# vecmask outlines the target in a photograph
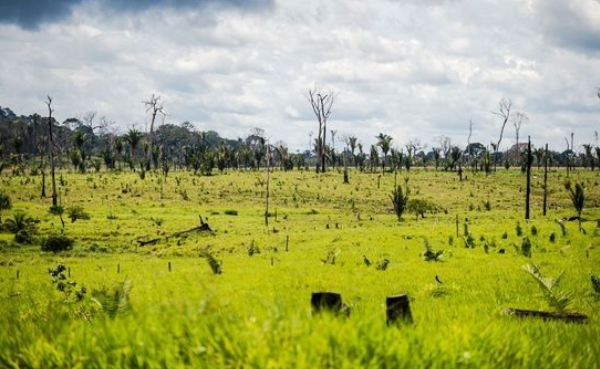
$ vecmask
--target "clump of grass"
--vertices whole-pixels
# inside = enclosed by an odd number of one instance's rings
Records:
[[[531,242],[528,237],[524,237],[521,243],[520,249],[520,253],[524,256],[531,258],[532,254],[531,253],[531,246],[532,248]]]
[[[538,232],[538,231],[535,225],[534,224],[531,228],[531,232],[532,236],[537,236]]]
[[[253,239],[247,249],[247,252],[249,256],[253,256],[255,254],[260,254],[260,249],[258,245],[257,246],[254,240]]]
[[[517,237],[521,237],[523,234],[523,229],[520,224],[521,223],[517,222],[515,228],[515,230]]]
[[[592,288],[592,294],[597,301],[600,300],[600,277],[592,274],[591,273],[590,277]]]
[[[43,251],[57,253],[64,251],[70,250],[73,248],[74,240],[64,235],[52,235],[45,239],[44,239],[41,245],[41,250]]]
[[[91,219],[89,214],[85,212],[83,207],[79,205],[75,205],[68,208],[67,209],[68,217],[70,218],[72,223],[73,223],[77,220],[81,219],[82,220],[87,220]]]
[[[238,212],[237,210],[227,209],[229,210],[225,210],[224,213],[225,215],[234,216],[238,216]]]
[[[130,280],[126,279],[125,281],[118,283],[110,289],[104,286],[99,290],[93,290],[91,294],[91,300],[97,304],[105,315],[112,319],[116,318],[117,315],[123,315],[131,312],[130,295],[132,285]]]
[[[423,259],[428,262],[431,261],[437,261],[435,262],[443,261],[444,250],[434,250],[428,240],[425,237],[423,244],[425,251],[423,254]]]

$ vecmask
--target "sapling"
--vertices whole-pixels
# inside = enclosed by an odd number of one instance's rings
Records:
[[[569,194],[569,196],[577,213],[577,215],[579,226],[580,233],[582,229],[581,226],[582,221],[581,216],[585,201],[585,196],[583,183],[575,183],[575,187],[573,188],[570,181],[566,181],[564,185]]]
[[[549,306],[559,312],[564,312],[568,311],[572,303],[571,298],[572,292],[559,291],[558,287],[561,279],[565,272],[561,272],[558,277],[554,278],[548,277],[544,277],[541,273],[539,266],[532,264],[526,264],[522,268],[531,275],[535,279],[544,295],[547,299]]]

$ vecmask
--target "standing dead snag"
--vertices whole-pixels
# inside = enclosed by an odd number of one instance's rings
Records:
[[[49,151],[51,166],[52,195],[52,206],[55,207],[58,205],[57,200],[56,184],[55,175],[55,167],[53,150],[54,142],[52,130],[52,114],[55,110],[51,108],[52,98],[48,95],[46,105],[47,105],[49,114],[48,118],[49,138],[48,136]]]
[[[154,127],[156,115],[159,114],[166,116],[163,105],[159,103],[160,95],[156,95],[152,94],[149,100],[141,102],[146,106],[146,113],[151,112],[152,116],[151,118],[150,133],[148,141],[149,146],[146,159],[146,170],[150,170],[150,164],[152,160],[152,156],[154,140]]]
[[[500,149],[500,145],[503,137],[503,133],[506,125],[510,117],[510,111],[512,107],[512,103],[511,100],[502,99],[499,104],[498,111],[496,112],[491,112],[494,114],[500,116],[503,120],[499,137],[497,144],[493,145],[494,151],[494,172],[497,168],[498,156],[498,150]]]
[[[334,91],[325,92],[315,86],[314,88],[309,90],[308,94],[308,98],[314,113],[316,115],[319,125],[318,136],[316,140],[316,151],[317,156],[316,171],[317,173],[321,172],[325,172],[326,168],[325,162],[326,158],[326,143],[327,121],[331,113],[331,111],[334,101]]]
[[[270,187],[269,189],[270,183],[270,171],[271,153],[270,146],[267,141],[267,178],[266,183],[265,212],[264,216],[265,220],[265,226],[268,227],[269,211],[269,197]]]
[[[388,296],[386,299],[386,308],[387,324],[390,325],[401,322],[411,324],[413,323],[413,319],[410,307],[409,299],[407,295],[401,294],[402,295]]]

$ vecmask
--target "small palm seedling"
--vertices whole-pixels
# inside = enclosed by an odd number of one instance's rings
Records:
[[[200,257],[202,257],[206,258],[207,262],[212,270],[213,274],[222,274],[222,261],[215,258],[215,257],[210,251],[206,250],[200,253]]]
[[[18,211],[13,214],[13,219],[7,219],[4,225],[5,229],[14,234],[15,242],[22,244],[27,244],[31,243],[31,234],[36,231],[36,225],[40,221],[26,215],[23,211]]]
[[[253,256],[255,254],[260,254],[260,247],[256,244],[254,240],[253,239],[247,249],[247,252],[249,256]]]
[[[80,219],[83,220],[88,220],[90,219],[90,215],[84,211],[83,207],[78,205],[77,205],[67,208],[67,213],[73,224],[76,220]]]
[[[546,298],[550,307],[561,313],[568,311],[572,303],[571,298],[572,293],[558,290],[558,287],[561,279],[565,272],[562,272],[557,278],[545,277],[541,274],[540,267],[532,264],[526,264],[523,268],[526,272],[530,274],[538,284],[542,292]]]
[[[520,253],[524,256],[530,258],[531,258],[532,254],[531,253],[531,242],[528,237],[524,237],[526,238],[523,238],[520,248]]]
[[[408,202],[409,193],[410,193],[408,186],[408,178],[405,179],[406,193],[405,193],[400,185],[396,185],[392,193],[391,198],[395,213],[399,221],[407,208]]]
[[[390,261],[390,260],[386,258],[381,258],[383,259],[378,260],[375,267],[377,269],[375,270],[385,271],[389,265]]]
[[[443,261],[444,250],[434,250],[427,239],[424,239],[424,245],[425,251],[423,254],[423,259],[428,262],[431,261]]]
[[[131,310],[130,298],[130,294],[132,287],[131,281],[126,279],[125,281],[118,283],[110,289],[105,286],[99,290],[93,290],[91,294],[92,296],[91,300],[96,303],[109,318],[113,319],[118,315],[128,314]]]
[[[371,260],[365,255],[362,256],[364,265],[368,267],[372,264]]]
[[[564,185],[569,194],[569,196],[576,211],[579,224],[579,230],[581,233],[581,216],[584,206],[585,201],[585,197],[583,183],[575,183],[575,187],[573,188],[570,181],[566,181]]]
[[[321,259],[321,262],[325,263],[323,264],[335,265],[337,258],[337,257],[341,251],[339,249],[335,250],[331,249],[333,250],[329,250],[327,254],[324,259]]]

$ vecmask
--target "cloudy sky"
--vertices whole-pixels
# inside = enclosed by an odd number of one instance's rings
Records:
[[[529,116],[519,136],[531,135],[535,144],[548,142],[556,149],[565,150],[564,138],[575,132],[575,146],[596,142],[594,131],[600,130],[600,100],[596,94],[600,83],[600,0],[180,0],[0,0],[0,106],[9,107],[19,114],[45,113],[45,95],[52,95],[59,121],[93,111],[115,122],[121,131],[135,124],[143,130],[148,121],[142,101],[154,93],[161,95],[168,113],[167,123],[192,122],[200,130],[214,130],[229,138],[245,137],[254,127],[262,127],[272,141],[283,140],[294,150],[304,150],[318,127],[305,94],[316,84],[337,94],[329,124],[339,135],[355,135],[366,145],[371,145],[379,132],[390,134],[399,149],[405,142],[418,139],[430,149],[440,135],[450,136],[455,144],[465,145],[470,120],[474,123],[473,140],[487,145],[498,136],[502,119],[492,114],[501,98],[512,99],[513,109]],[[515,131],[509,122],[502,147],[515,143]]]

